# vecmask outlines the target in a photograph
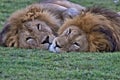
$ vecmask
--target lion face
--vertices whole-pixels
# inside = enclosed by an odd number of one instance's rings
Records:
[[[51,30],[50,26],[48,26],[45,22],[37,20],[33,20],[35,21],[29,21],[24,23],[23,26],[24,28],[20,30],[19,39],[19,47],[24,48],[35,48],[44,49],[48,49],[48,48],[52,42],[52,41],[55,37],[55,35],[54,35],[52,30]]]
[[[78,51],[86,51],[88,47],[87,37],[86,36],[85,32],[79,29],[79,28],[75,26],[70,26],[72,27],[67,28],[60,36],[55,38],[53,41],[52,45],[50,46],[49,50],[53,52],[63,52]]]
[[[3,38],[5,42],[4,43],[5,46],[13,47],[28,48],[33,48],[44,49],[48,49],[48,48],[52,42],[52,41],[55,37],[55,35],[50,27],[50,25],[48,25],[44,22],[39,20],[35,20],[31,21],[28,21],[26,22],[21,25],[22,27],[17,30],[17,33],[16,31],[14,32],[9,31],[3,36],[7,36]]]
[[[0,33],[0,45],[3,46],[9,47],[26,48],[34,48],[41,49],[45,50],[49,48],[50,45],[55,37],[57,33],[56,33],[60,25],[60,20],[55,16],[56,15],[52,13],[48,10],[44,8],[44,5],[38,4],[34,4],[32,5],[31,5],[23,9],[17,11],[12,14],[8,19],[3,29]]]
[[[77,28],[79,27],[73,26],[69,27],[65,29],[62,33],[63,34],[61,34],[53,40],[52,44],[49,49],[50,51],[58,53],[63,52],[89,52],[87,51],[93,52],[97,52],[110,51],[114,51],[115,49],[116,44],[115,40],[112,35],[110,31],[104,28],[105,27],[107,26],[103,26],[97,25],[96,27],[92,29],[92,32],[88,33],[87,33],[81,29]]]

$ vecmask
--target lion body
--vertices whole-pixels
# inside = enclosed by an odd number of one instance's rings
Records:
[[[49,50],[55,52],[62,52],[66,51],[68,52],[75,51],[80,52],[80,51],[97,52],[95,51],[101,52],[108,51],[112,52],[115,51],[119,51],[120,49],[120,19],[120,15],[119,15],[115,12],[111,11],[107,9],[96,7],[94,8],[92,8],[88,9],[80,15],[72,19],[67,20],[59,30],[58,32],[59,36],[54,39],[53,43],[50,48]]]
[[[86,8],[78,4],[70,2],[71,1],[65,0],[44,0],[40,3],[45,6],[43,7],[46,8],[50,11],[54,13],[57,17],[58,18],[61,20],[61,24],[63,24],[66,19],[76,17],[74,16],[79,15],[82,10],[86,10],[84,9]]]

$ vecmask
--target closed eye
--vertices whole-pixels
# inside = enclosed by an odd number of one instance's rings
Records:
[[[67,35],[70,35],[72,31],[73,30],[69,29],[68,28]]]
[[[42,24],[38,24],[36,25],[38,30],[42,30]]]
[[[37,24],[37,28],[39,31],[39,25],[41,24]]]

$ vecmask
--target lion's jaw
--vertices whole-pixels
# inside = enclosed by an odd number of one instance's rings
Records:
[[[57,53],[65,52],[69,52],[74,51],[74,52],[79,51],[87,51],[88,49],[88,43],[87,38],[85,33],[77,27],[73,26],[75,27],[72,26],[68,28],[62,33],[62,34],[54,39],[49,49],[49,51]]]

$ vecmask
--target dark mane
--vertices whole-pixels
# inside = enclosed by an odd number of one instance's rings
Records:
[[[85,11],[88,12],[90,12],[95,14],[102,15],[109,19],[110,20],[114,21],[118,23],[120,23],[120,15],[118,14],[116,14],[118,13],[114,11],[103,7],[98,6],[94,6],[89,8]]]

